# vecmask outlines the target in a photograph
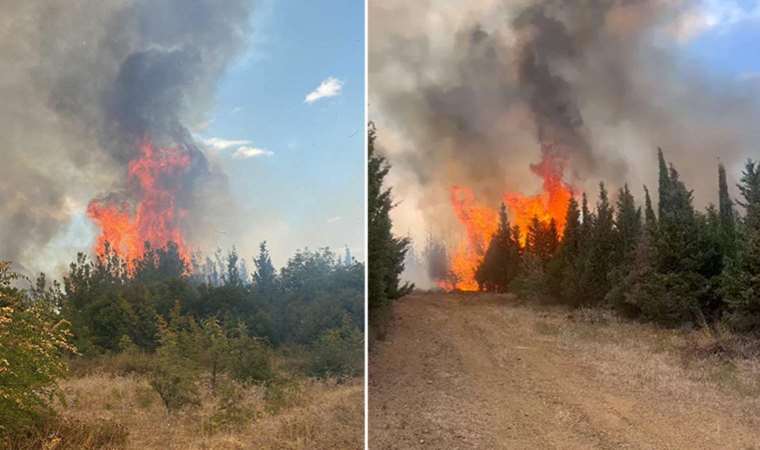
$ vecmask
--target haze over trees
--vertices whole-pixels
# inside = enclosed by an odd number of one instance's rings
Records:
[[[556,301],[575,306],[598,306],[614,308],[624,315],[653,321],[668,325],[694,324],[714,329],[722,322],[739,331],[760,333],[760,164],[751,160],[746,163],[739,182],[738,210],[729,195],[725,168],[720,164],[717,169],[717,207],[711,204],[703,212],[694,208],[692,192],[681,179],[678,170],[666,161],[663,151],[658,150],[657,212],[645,185],[643,205],[637,204],[627,184],[618,191],[613,205],[604,183],[600,184],[597,203],[591,207],[584,192],[580,206],[575,197],[569,201],[564,232],[558,237],[555,224],[533,220],[528,230],[511,230],[506,211],[502,205],[499,226],[477,271],[477,278],[482,291],[503,292],[508,288],[524,296]],[[519,232],[526,232],[525,245],[520,245]]]

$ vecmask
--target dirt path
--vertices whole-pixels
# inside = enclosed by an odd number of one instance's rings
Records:
[[[543,310],[518,304],[512,297],[419,294],[404,298],[395,305],[394,322],[385,341],[376,343],[370,358],[370,449],[436,448],[597,449],[760,449],[760,400],[738,396],[700,379],[692,379],[674,354],[656,349],[663,336],[650,336],[643,325],[577,323],[568,311],[557,308]]]

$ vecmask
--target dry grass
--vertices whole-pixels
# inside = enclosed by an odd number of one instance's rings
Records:
[[[273,390],[261,387],[235,388],[234,411],[220,411],[219,393],[215,398],[208,388],[203,387],[201,406],[169,414],[145,377],[137,374],[119,375],[95,371],[62,382],[67,405],[60,407],[61,418],[67,423],[84,424],[81,428],[98,434],[100,441],[91,445],[81,445],[75,448],[190,450],[197,449],[338,449],[363,448],[363,388],[360,378],[341,384],[331,381],[297,380]],[[126,439],[107,442],[98,429],[103,423],[126,432]],[[51,434],[44,448],[63,450]]]
[[[609,311],[589,309],[571,310],[562,307],[546,306],[528,306],[512,309],[514,313],[530,323],[534,330],[547,339],[556,339],[560,346],[572,354],[596,376],[615,379],[631,391],[655,390],[662,400],[670,402],[676,409],[680,405],[685,408],[696,403],[708,404],[717,410],[733,414],[742,422],[760,427],[760,344],[755,340],[736,336],[723,329],[718,340],[706,330],[684,329],[664,329],[654,325],[624,320]]]

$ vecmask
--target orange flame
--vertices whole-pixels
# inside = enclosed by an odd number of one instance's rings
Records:
[[[180,226],[181,220],[187,212],[177,205],[176,196],[180,188],[180,178],[187,170],[190,165],[190,155],[178,147],[155,147],[150,140],[144,139],[140,144],[140,156],[128,164],[128,182],[136,188],[139,198],[134,205],[124,200],[102,199],[94,199],[88,204],[87,215],[100,227],[100,234],[97,239],[94,250],[99,255],[104,253],[106,242],[131,265],[133,261],[143,257],[146,242],[153,248],[163,248],[170,242],[177,244],[181,257],[186,260],[189,255]]]
[[[560,237],[564,229],[568,204],[573,194],[573,188],[562,180],[565,167],[565,158],[546,150],[540,163],[531,165],[531,170],[543,179],[543,191],[537,195],[529,196],[514,192],[504,194],[503,199],[509,210],[510,216],[510,222],[512,226],[519,226],[521,233],[521,244],[525,245],[526,232],[531,221],[535,216],[546,225],[554,218]]]
[[[461,241],[453,251],[449,262],[452,280],[440,280],[437,285],[447,290],[477,291],[479,287],[475,279],[475,273],[484,256],[491,238],[498,229],[499,215],[497,208],[484,206],[477,203],[474,194],[470,188],[454,186],[451,193],[451,201],[455,214],[466,230],[466,239]],[[524,246],[527,229],[534,216],[547,225],[554,218],[560,236],[564,229],[568,203],[573,194],[573,188],[563,180],[566,159],[549,149],[545,149],[541,163],[531,165],[531,170],[543,179],[543,191],[530,197],[517,192],[510,192],[503,195],[504,202],[507,207],[511,226],[518,225],[521,231],[520,244]]]
[[[486,250],[491,238],[498,228],[499,219],[498,210],[477,204],[474,193],[468,188],[453,186],[451,193],[451,203],[458,218],[465,227],[467,239],[461,242],[452,254],[450,262],[450,270],[453,276],[452,282],[445,282],[440,286],[447,290],[457,289],[465,291],[478,291],[478,285],[474,278],[475,272]]]

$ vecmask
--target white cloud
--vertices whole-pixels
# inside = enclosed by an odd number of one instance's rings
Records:
[[[315,102],[320,99],[339,95],[342,89],[343,82],[335,77],[330,77],[325,80],[313,91],[306,95],[304,102],[310,104]]]
[[[338,222],[343,219],[342,218],[341,216],[336,216],[327,219],[327,223],[331,224],[334,223]]]
[[[213,137],[211,138],[201,139],[208,151],[215,153],[220,153],[234,149],[231,156],[235,159],[244,159],[262,156],[273,156],[273,152],[265,149],[253,146],[251,140],[238,140]]]
[[[221,138],[211,137],[213,138],[203,139],[203,143],[211,150],[219,152],[229,149],[251,144],[251,141],[247,140],[230,140]]]
[[[735,0],[702,0],[694,7],[684,12],[672,26],[672,30],[677,39],[682,42],[686,42],[708,31],[726,29],[743,22],[756,20],[760,20],[760,2],[755,2],[752,7],[743,7]]]
[[[244,159],[262,156],[270,156],[274,153],[268,150],[249,146],[241,146],[233,153],[232,157],[236,159]]]

